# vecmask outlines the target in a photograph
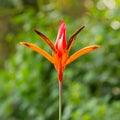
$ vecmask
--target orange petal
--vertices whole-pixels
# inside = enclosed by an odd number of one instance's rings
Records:
[[[89,46],[79,50],[76,52],[71,56],[70,55],[70,59],[69,57],[66,63],[67,64],[69,64],[76,59],[81,56],[87,53],[91,52],[100,48],[100,46],[98,45],[91,45],[93,46]]]
[[[72,46],[75,39],[77,35],[85,26],[82,26],[73,34],[68,42],[67,47],[68,52],[69,52]]]
[[[53,43],[48,39],[50,38],[48,38],[42,33],[35,29],[34,30],[42,39],[43,40],[48,44],[53,51],[57,53]]]
[[[20,42],[20,44],[29,48],[37,52],[42,55],[48,60],[52,63],[54,63],[54,60],[52,56],[47,53],[47,52],[35,45],[31,43],[24,42]]]

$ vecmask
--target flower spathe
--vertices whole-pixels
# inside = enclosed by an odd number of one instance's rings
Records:
[[[60,24],[60,29],[59,27],[57,38],[55,43],[55,47],[58,52],[58,55],[61,56],[64,52],[66,49],[67,44],[66,37],[66,26],[63,20],[62,20]]]
[[[83,26],[81,26],[71,37],[67,43],[66,38],[66,25],[64,21],[62,20],[60,24],[60,26],[58,32],[58,33],[55,44],[54,44],[43,34],[37,30],[36,29],[34,30],[42,39],[43,40],[49,45],[52,50],[52,55],[51,55],[39,47],[31,43],[25,42],[20,42],[20,44],[25,46],[37,52],[42,55],[53,64],[54,64],[56,71],[57,69],[58,75],[59,82],[62,82],[62,75],[64,70],[66,66],[82,55],[86,54],[87,53],[91,52],[100,48],[100,46],[98,45],[92,45],[79,50],[72,55],[70,57],[69,54],[70,50],[78,33],[85,27]]]

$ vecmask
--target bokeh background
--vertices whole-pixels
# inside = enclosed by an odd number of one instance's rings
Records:
[[[86,46],[95,44],[103,46],[101,49],[85,55],[76,60],[72,64],[68,65],[64,72],[63,83],[63,120],[120,120],[120,0],[0,0],[0,120],[58,120],[58,86],[57,73],[55,70],[53,65],[40,55],[35,52],[20,45],[19,42],[22,41],[31,42],[39,46],[51,54],[51,50],[32,30],[36,28],[50,38],[52,42],[55,42],[60,21],[63,18],[66,23],[67,27],[67,41],[70,37],[81,25],[85,25],[85,29],[79,34],[71,50],[70,54]]]

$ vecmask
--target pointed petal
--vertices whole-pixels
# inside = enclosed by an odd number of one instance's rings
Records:
[[[66,36],[66,25],[64,21],[65,20],[61,20],[58,32],[57,39],[56,40],[62,39],[61,38],[64,33],[65,38]],[[65,40],[65,42],[66,42],[66,41]]]
[[[35,29],[34,30],[42,39],[43,40],[47,43],[54,52],[57,53],[56,50],[56,48],[55,48],[53,43],[48,39],[50,38],[48,38],[42,33]]]
[[[20,42],[20,44],[29,48],[37,52],[42,55],[48,60],[52,63],[54,63],[54,60],[52,56],[47,53],[47,52],[35,45],[31,43],[24,42]]]
[[[82,26],[73,34],[68,42],[67,47],[68,52],[69,52],[72,46],[75,39],[77,35],[85,26]]]
[[[58,53],[58,54],[62,54],[66,49],[67,45],[66,36],[66,25],[64,21],[62,20],[60,24],[60,26],[58,32],[57,38],[55,43],[55,47]]]
[[[79,50],[76,52],[71,56],[70,55],[70,59],[69,57],[66,63],[67,64],[69,64],[76,59],[81,56],[87,53],[91,52],[100,48],[100,46],[98,45],[91,45],[93,46],[89,46]]]

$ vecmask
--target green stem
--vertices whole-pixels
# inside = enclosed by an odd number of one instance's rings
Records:
[[[63,82],[59,81],[59,120],[62,120],[62,83]]]
[[[58,70],[58,74],[59,88],[59,120],[62,120],[62,79],[63,75],[62,70],[62,61],[60,57],[59,69]]]

